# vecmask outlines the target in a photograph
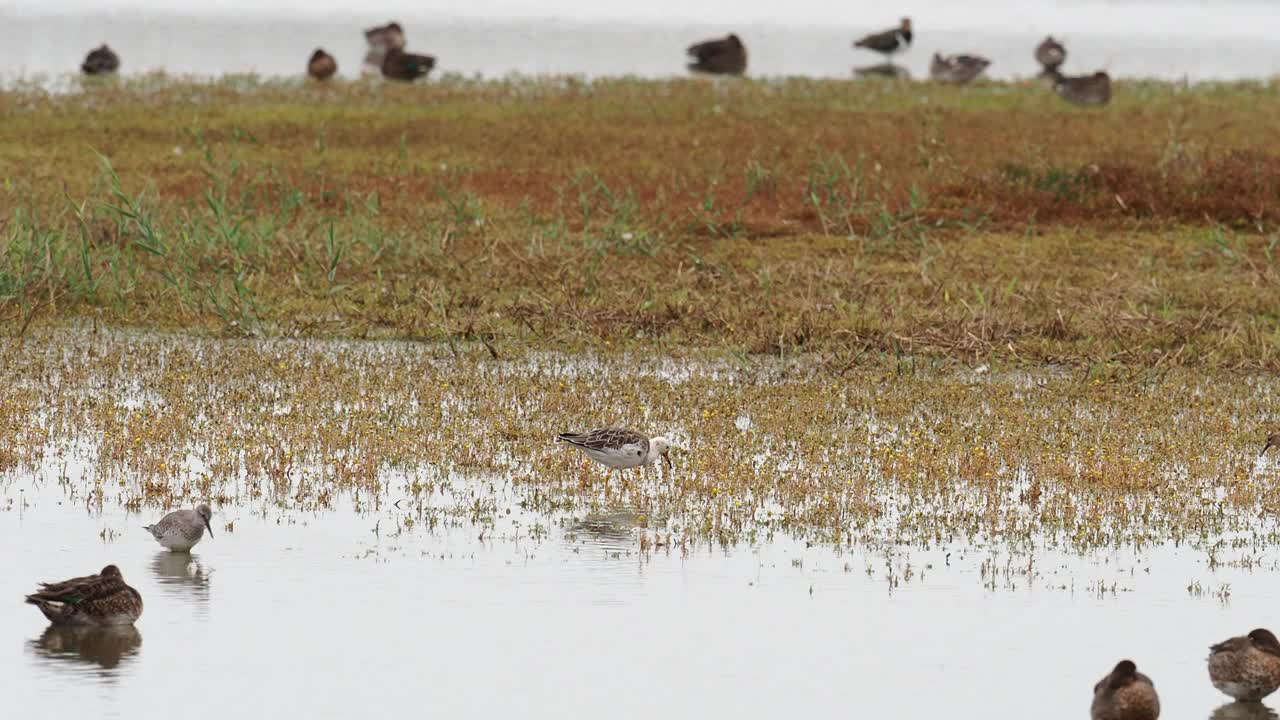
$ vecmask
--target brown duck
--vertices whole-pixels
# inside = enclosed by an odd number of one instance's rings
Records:
[[[1160,711],[1158,697],[1151,680],[1146,675],[1137,672],[1136,666],[1131,660],[1121,660],[1110,673],[1095,685],[1091,711],[1091,720],[1157,720]]]
[[[883,54],[888,57],[908,49],[913,39],[911,20],[907,18],[902,18],[899,27],[881,32],[868,35],[856,41],[853,46],[860,48],[869,49]]]
[[[725,38],[705,41],[690,46],[687,51],[691,61],[687,66],[691,71],[712,74],[723,74],[740,75],[745,72],[747,64],[747,52],[745,46],[736,34],[730,34]]]
[[[105,44],[89,52],[81,66],[82,73],[89,75],[98,75],[113,74],[118,71],[120,64],[119,56]]]
[[[1047,36],[1035,49],[1035,59],[1043,68],[1045,73],[1055,71],[1062,65],[1066,58],[1066,49],[1060,42],[1051,36]]]
[[[434,68],[436,62],[434,56],[407,53],[398,48],[389,48],[381,66],[382,75],[386,78],[411,82],[419,78],[424,77]]]
[[[391,21],[385,25],[372,27],[364,31],[366,41],[371,47],[375,46],[385,48],[396,47],[403,48],[405,44],[405,38],[402,26],[397,21]]]
[[[362,72],[366,74],[375,74],[381,72],[381,67],[388,50],[392,48],[404,49],[405,45],[405,34],[399,22],[392,21],[385,25],[366,29],[364,33],[368,48],[364,61],[364,68]]]
[[[1258,701],[1280,688],[1280,643],[1274,634],[1265,629],[1255,629],[1245,636],[1235,637],[1211,646],[1207,663],[1211,681],[1214,687],[1238,701]]]
[[[1098,106],[1107,104],[1111,98],[1111,79],[1107,73],[1100,71],[1091,75],[1079,76],[1064,76],[1055,72],[1052,75],[1053,86],[1056,93],[1065,100],[1074,104],[1086,106]]]
[[[59,625],[112,625],[131,624],[140,617],[143,607],[142,598],[136,590],[125,583],[119,569],[114,565],[108,565],[99,574],[80,577],[53,583],[41,583],[41,590],[25,597],[25,602],[37,606],[49,621]]]
[[[308,61],[307,72],[310,77],[322,81],[327,80],[333,76],[337,70],[337,64],[335,58],[322,49],[316,49]]]
[[[991,64],[989,59],[978,56],[961,54],[943,57],[940,53],[935,53],[931,62],[930,77],[936,82],[955,84],[964,84],[970,82],[981,74]]]

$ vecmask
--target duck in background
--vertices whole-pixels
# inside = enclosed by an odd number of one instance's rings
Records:
[[[1138,672],[1134,663],[1129,660],[1121,660],[1110,673],[1095,685],[1091,711],[1091,720],[1157,720],[1160,710],[1158,697],[1150,678]]]
[[[1212,646],[1207,662],[1210,678],[1214,687],[1237,701],[1257,702],[1280,688],[1280,642],[1271,631],[1259,628],[1243,636],[1234,637]]]
[[[120,64],[119,56],[105,44],[89,52],[81,66],[82,73],[89,75],[104,75],[113,74],[118,71]]]
[[[1100,71],[1090,75],[1078,76],[1064,76],[1055,71],[1051,76],[1054,90],[1061,98],[1073,104],[1085,106],[1099,106],[1108,104],[1112,96],[1110,76],[1105,72]]]
[[[687,65],[691,71],[710,74],[720,74],[741,75],[745,72],[747,64],[747,52],[745,46],[736,34],[730,34],[725,38],[705,41],[692,45],[686,50],[691,62]]]
[[[364,33],[368,48],[364,61],[362,72],[367,75],[381,74],[384,60],[388,51],[393,48],[400,49],[405,47],[406,39],[401,25],[397,21],[392,21],[387,24],[366,29]]]
[[[337,71],[337,64],[335,58],[322,49],[316,49],[309,60],[307,67],[307,72],[310,77],[320,81],[325,81],[332,77]]]
[[[990,60],[979,56],[962,54],[943,57],[940,53],[935,53],[931,61],[930,72],[931,79],[937,82],[952,84],[965,84],[975,79],[991,64]]]
[[[905,17],[901,19],[899,27],[865,36],[854,43],[854,47],[872,50],[880,53],[886,56],[887,61],[891,64],[892,56],[909,49],[913,36],[911,20]]]
[[[1057,72],[1066,59],[1066,50],[1064,45],[1050,35],[1045,38],[1036,48],[1034,55],[1036,60],[1042,67],[1041,77]]]
[[[410,82],[425,76],[434,68],[436,61],[433,56],[408,53],[399,48],[390,48],[382,62],[381,73],[386,78]]]

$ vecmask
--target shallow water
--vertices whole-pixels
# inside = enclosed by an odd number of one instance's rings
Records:
[[[568,2],[545,4],[491,3],[433,12],[416,4],[382,3],[359,15],[344,7],[305,6],[294,11],[276,4],[192,15],[175,14],[161,6],[128,4],[117,12],[68,2],[50,6],[0,8],[0,78],[58,77],[76,71],[87,50],[106,41],[121,54],[125,74],[162,70],[179,75],[216,76],[229,73],[255,73],[266,76],[301,76],[312,49],[323,46],[338,58],[340,75],[356,78],[365,47],[361,29],[397,17],[405,27],[410,49],[438,56],[438,72],[500,77],[511,73],[662,77],[685,74],[683,48],[693,42],[735,30],[750,49],[750,75],[767,77],[792,75],[850,78],[852,68],[879,63],[878,54],[851,48],[852,39],[896,23],[896,14],[868,4],[807,0],[787,12],[711,4],[670,3],[670,9],[609,9],[610,4]],[[1263,29],[1280,23],[1280,10],[1267,3],[1027,3],[991,2],[958,10],[956,3],[929,3],[915,7],[916,45],[897,60],[917,78],[925,78],[932,53],[980,53],[994,61],[987,75],[1003,79],[1034,76],[1039,70],[1032,57],[1034,46],[1048,33],[1066,41],[1070,53],[1064,71],[1083,74],[1104,68],[1115,76],[1196,80],[1270,78],[1280,67],[1280,48]]]
[[[1065,541],[922,538],[900,508],[867,533],[874,542],[808,543],[805,531],[742,532],[725,544],[704,537],[674,517],[654,522],[626,504],[601,502],[597,488],[612,482],[583,459],[535,439],[489,472],[383,466],[378,488],[344,487],[321,503],[300,488],[339,482],[323,465],[292,470],[280,488],[262,491],[251,462],[229,485],[216,485],[214,530],[189,557],[161,550],[141,528],[163,512],[136,494],[154,482],[146,454],[117,456],[105,436],[120,433],[162,446],[184,396],[197,406],[190,428],[209,445],[194,446],[172,492],[193,492],[208,469],[219,467],[213,441],[227,426],[276,445],[275,424],[294,413],[328,422],[361,411],[354,402],[330,417],[336,382],[363,387],[373,375],[422,374],[456,383],[446,424],[474,415],[467,375],[508,398],[520,376],[599,388],[632,363],[616,359],[545,356],[476,364],[439,359],[448,350],[413,344],[184,339],[130,334],[68,332],[5,347],[5,379],[18,395],[39,389],[72,424],[35,414],[22,422],[49,434],[40,461],[0,472],[0,611],[0,677],[5,677],[5,707],[17,717],[260,717],[275,714],[339,717],[435,712],[464,717],[666,716],[759,717],[798,716],[1069,718],[1085,716],[1092,684],[1122,657],[1130,657],[1157,682],[1167,718],[1252,717],[1211,688],[1203,663],[1208,644],[1258,626],[1274,626],[1279,561],[1272,512],[1246,506],[1240,528],[1207,521],[1182,543],[1117,535],[1103,550]],[[38,582],[92,572],[115,562],[147,602],[135,632],[78,634],[50,631],[38,611],[19,602]],[[657,358],[637,364],[641,375],[674,389],[707,376],[747,392],[751,383],[800,383],[804,363],[746,373],[718,363]],[[222,393],[274,382],[279,406],[217,416],[205,375],[195,379],[199,394],[179,382],[200,371],[225,379]],[[1193,390],[1211,408],[1273,398],[1273,380],[1245,379],[1246,393],[1207,382]],[[694,437],[696,457],[682,462],[664,486],[693,482],[717,449]],[[268,357],[282,378],[235,377],[223,364]],[[748,407],[729,423],[742,433],[766,431],[773,419]],[[584,486],[568,502],[536,478],[566,475]],[[290,393],[287,363],[306,369],[319,394]],[[997,382],[1033,389],[1051,376],[1018,373]],[[464,436],[483,444],[497,439],[478,418]],[[1161,419],[1177,428],[1190,410],[1185,399]],[[398,385],[374,407],[401,408],[394,392],[425,392]],[[1275,467],[1258,462],[1252,471],[1266,484]],[[110,405],[141,423],[120,427]],[[443,474],[449,479],[422,492],[411,488]],[[1086,394],[1071,401],[1102,415]],[[963,371],[965,383],[988,376]],[[337,435],[362,432],[355,422]]]
[[[1132,657],[1155,679],[1169,718],[1209,716],[1224,700],[1208,683],[1202,660],[1209,642],[1276,619],[1274,570],[1208,569],[1198,556],[1170,547],[1076,558],[1041,552],[1031,581],[1005,558],[950,548],[910,555],[916,573],[891,586],[884,558],[780,542],[725,551],[703,547],[641,555],[624,513],[585,524],[555,525],[544,541],[505,539],[501,530],[479,541],[477,528],[393,533],[403,516],[399,511],[303,513],[220,507],[214,530],[189,556],[164,552],[139,528],[150,518],[66,501],[52,471],[6,483],[0,496],[0,542],[7,548],[0,596],[12,600],[0,614],[0,675],[6,678],[6,706],[18,717],[166,717],[179,706],[184,717],[261,717],[276,713],[332,718],[429,709],[454,716],[555,718],[602,711],[625,718],[663,714],[756,717],[850,714],[886,717],[1082,717],[1094,682],[1121,656]],[[50,632],[36,610],[17,601],[36,581],[87,573],[116,562],[147,603],[135,635],[68,638]],[[992,583],[980,577],[985,559],[1000,570]],[[1188,593],[1192,581],[1202,583],[1203,594]]]

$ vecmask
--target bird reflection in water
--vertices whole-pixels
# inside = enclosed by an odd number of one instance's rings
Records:
[[[572,519],[567,525],[568,533],[575,535],[584,535],[599,541],[618,541],[629,540],[633,537],[635,529],[641,527],[639,514],[632,509],[619,507],[589,513],[584,517]]]
[[[154,555],[151,568],[157,580],[166,593],[189,595],[201,600],[207,599],[209,579],[212,571],[204,567],[197,555],[181,552],[171,552],[166,550],[158,552]]]
[[[1230,702],[1217,708],[1210,716],[1210,720],[1277,720],[1280,716],[1274,710],[1260,702]]]
[[[98,665],[105,669],[115,669],[123,660],[137,654],[142,642],[142,637],[138,629],[132,625],[95,626],[50,625],[39,638],[30,642],[36,653],[47,658]]]

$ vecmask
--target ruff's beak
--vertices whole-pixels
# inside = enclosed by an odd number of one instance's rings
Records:
[[[207,519],[204,519],[204,523],[209,532],[211,538],[212,536],[213,538],[213,533],[209,519],[205,518]]]
[[[668,469],[674,470],[673,462],[670,457],[668,453],[663,453],[662,458]]]

